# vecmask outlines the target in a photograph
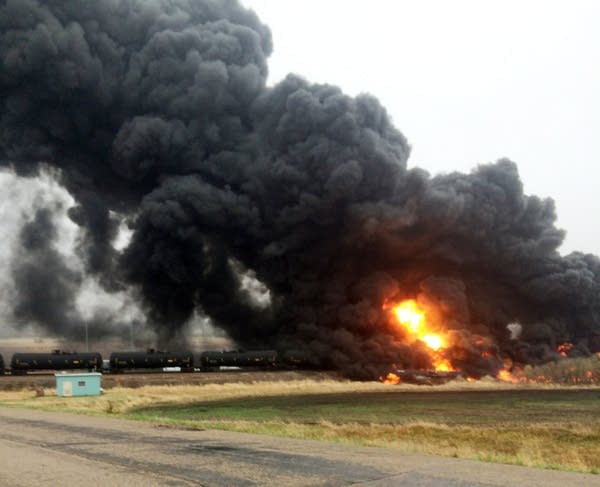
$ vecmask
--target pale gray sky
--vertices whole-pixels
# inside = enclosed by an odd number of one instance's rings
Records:
[[[408,137],[413,149],[409,165],[422,167],[433,173],[469,170],[478,164],[508,157],[517,162],[527,192],[556,200],[559,226],[568,232],[562,251],[582,250],[600,255],[600,203],[598,182],[600,155],[600,2],[577,0],[556,1],[516,0],[487,1],[478,0],[241,0],[254,10],[273,31],[274,52],[270,59],[270,83],[276,82],[290,72],[295,72],[314,82],[335,84],[351,95],[368,92],[377,96],[388,110],[396,125]]]

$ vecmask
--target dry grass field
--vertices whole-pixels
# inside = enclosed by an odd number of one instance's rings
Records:
[[[378,383],[310,379],[289,381],[192,385],[146,386],[133,389],[118,387],[107,390],[101,397],[67,398],[55,397],[53,389],[44,389],[44,395],[28,390],[0,392],[0,405],[69,411],[85,414],[110,415],[196,429],[213,428],[324,440],[499,462],[596,473],[600,473],[600,387],[566,387],[505,384],[491,379],[474,382],[455,381],[441,386],[388,386]]]

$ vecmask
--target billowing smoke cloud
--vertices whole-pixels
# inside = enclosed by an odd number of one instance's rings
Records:
[[[32,323],[43,324],[47,331],[57,337],[82,339],[86,336],[93,341],[110,336],[125,337],[129,332],[129,323],[124,322],[120,317],[124,309],[113,312],[105,307],[98,307],[90,316],[84,316],[78,306],[77,299],[83,285],[85,277],[81,270],[68,263],[68,258],[57,249],[58,229],[54,221],[60,208],[46,207],[37,209],[33,218],[24,225],[19,236],[19,250],[12,263],[12,276],[17,293],[13,313],[17,325],[26,325]]]
[[[515,163],[505,160],[479,167],[471,173],[431,177],[422,169],[406,169],[410,147],[374,97],[347,97],[336,86],[314,85],[292,75],[270,89],[265,84],[272,36],[255,15],[232,0],[72,0],[0,0],[0,158],[19,175],[35,175],[41,160],[59,169],[61,182],[78,203],[68,214],[84,231],[78,250],[85,264],[84,273],[97,277],[106,290],[134,289],[163,342],[177,335],[194,311],[206,314],[241,345],[308,349],[322,365],[338,367],[353,376],[374,376],[393,363],[406,367],[428,367],[430,358],[424,349],[407,342],[389,322],[383,303],[411,296],[437,309],[435,319],[453,332],[453,361],[473,370],[493,370],[500,355],[524,362],[548,360],[559,342],[574,341],[573,354],[600,350],[600,261],[594,256],[575,253],[563,258],[557,252],[564,234],[555,228],[554,202],[524,195]],[[70,330],[53,326],[55,312],[68,313],[75,280],[38,235],[53,236],[49,216],[41,209],[20,235],[29,259],[15,266],[15,281],[21,297],[15,313],[26,314],[59,334]],[[64,300],[56,300],[53,310],[36,310],[29,279],[49,269],[47,286],[63,282]],[[243,273],[253,274],[268,290],[269,302],[260,304],[240,284]],[[112,246],[119,224],[116,214],[131,219],[132,240],[121,253]],[[521,337],[511,340],[507,324],[520,322]],[[490,353],[481,355],[482,339]]]

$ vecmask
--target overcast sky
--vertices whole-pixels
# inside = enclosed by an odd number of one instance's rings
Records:
[[[270,59],[270,83],[276,82],[290,72],[295,72],[314,82],[336,84],[351,96],[366,91],[378,97],[413,147],[409,165],[423,167],[432,173],[470,170],[476,165],[507,157],[517,162],[527,193],[556,200],[559,226],[568,232],[562,251],[580,250],[600,255],[600,187],[598,183],[600,166],[600,1],[570,1],[395,0],[243,0],[244,4],[254,9],[273,32],[274,52]]]

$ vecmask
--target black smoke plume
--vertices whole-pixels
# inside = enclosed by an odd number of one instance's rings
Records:
[[[335,367],[350,375],[372,377],[393,363],[406,367],[429,367],[428,353],[400,337],[381,306],[387,301],[413,296],[437,309],[437,319],[453,332],[453,361],[473,370],[494,370],[501,355],[522,362],[549,360],[559,342],[573,341],[575,354],[600,350],[600,261],[595,256],[575,253],[563,258],[557,252],[564,234],[555,227],[554,201],[524,194],[515,163],[505,160],[479,167],[470,174],[455,173],[433,177],[420,169],[406,169],[410,147],[377,100],[370,96],[347,97],[336,86],[311,84],[293,74],[274,87],[266,87],[267,62],[272,47],[270,30],[234,0],[0,0],[0,159],[20,175],[33,175],[41,162],[57,167],[62,184],[78,202],[69,215],[85,232],[78,248],[87,274],[96,276],[107,290],[136,289],[150,321],[164,342],[177,335],[195,310],[207,315],[242,347],[307,348],[321,365]],[[33,246],[26,265],[15,266],[15,279],[20,296],[16,312],[33,318],[56,333],[70,333],[70,329],[57,327],[59,314],[69,311],[76,279],[68,278],[63,299],[55,301],[53,310],[36,311],[32,286],[23,283],[54,265],[47,286],[66,281],[63,266],[47,248]],[[260,305],[240,284],[242,274],[251,273],[268,289],[269,303]],[[132,221],[133,238],[122,253],[112,247],[119,223],[118,214]],[[53,235],[46,215],[41,211],[20,237],[25,248],[34,234]],[[511,339],[506,326],[517,321],[523,326],[520,339]],[[482,358],[480,344],[483,338],[493,359]]]
[[[89,339],[96,340],[111,336],[125,337],[129,330],[128,324],[119,319],[117,314],[101,308],[89,317],[84,317],[76,305],[76,299],[85,277],[81,271],[69,265],[68,260],[57,248],[58,230],[55,224],[54,211],[61,208],[37,208],[34,217],[24,225],[19,235],[19,250],[12,263],[12,275],[17,295],[14,305],[14,316],[18,325],[33,323],[43,324],[47,331],[58,337],[80,341],[87,335]]]

